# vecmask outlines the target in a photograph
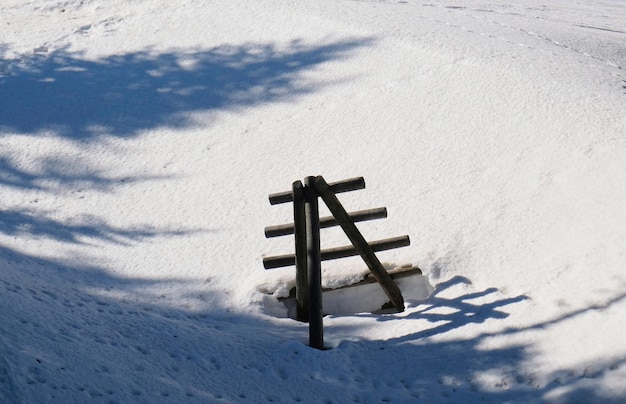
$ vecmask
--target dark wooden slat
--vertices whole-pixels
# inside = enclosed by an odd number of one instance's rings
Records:
[[[309,317],[308,278],[307,269],[307,252],[306,229],[305,203],[304,196],[304,188],[301,181],[296,181],[292,184],[294,217],[294,231],[296,276],[296,317],[298,321],[307,322]]]
[[[263,258],[263,265],[266,270],[271,269],[290,266],[295,265],[295,254],[286,254],[284,255],[272,256]]]
[[[368,244],[373,251],[383,251],[401,247],[409,246],[410,242],[409,235],[380,240]],[[352,245],[323,250],[321,255],[323,261],[344,258],[359,255],[359,250]]]
[[[417,267],[409,266],[399,268],[395,269],[394,268],[393,272],[388,272],[389,276],[394,280],[416,275],[421,275],[422,273],[421,269]],[[377,282],[374,276],[370,273],[358,282],[352,284],[341,286],[337,288],[323,288],[323,292],[327,292],[333,290],[337,290],[349,288]]]
[[[369,245],[374,252],[383,251],[410,245],[410,240],[408,235],[374,241],[369,243]],[[352,245],[322,250],[321,253],[321,257],[322,261],[344,258],[359,255],[359,251]],[[295,265],[295,254],[287,254],[285,255],[265,257],[263,260],[264,269],[270,269]]]
[[[355,190],[364,189],[365,187],[365,182],[363,177],[356,177],[350,179],[334,182],[329,185],[334,193],[338,193],[347,192]],[[288,191],[284,192],[274,193],[269,195],[269,201],[271,205],[273,205],[291,202],[293,201],[292,191]]]
[[[416,266],[406,265],[387,272],[393,280],[395,280],[422,274],[422,270]],[[355,287],[363,285],[375,283],[377,282],[371,273],[369,273],[362,279],[354,283],[333,288],[325,287],[322,288],[323,293]],[[293,288],[290,292],[289,296],[277,298],[280,301],[287,301],[295,298],[295,291]]]
[[[353,222],[360,222],[370,220],[385,218],[387,217],[387,211],[385,207],[377,208],[352,212],[348,214]],[[285,224],[283,225],[269,226],[264,229],[266,238],[276,237],[293,234],[294,232],[294,223]],[[339,225],[333,216],[329,216],[320,219],[320,228],[327,228]]]
[[[308,278],[309,322],[309,345],[313,348],[324,350],[323,321],[321,273],[320,232],[318,204],[318,196],[314,185],[316,177],[305,177],[304,197],[306,228],[306,258]]]
[[[350,220],[349,216],[322,176],[318,176],[315,181],[315,188],[352,243],[357,250],[364,261],[395,307],[399,312],[404,311],[404,300],[398,287],[393,281],[376,256],[373,250],[359,231],[354,223]]]

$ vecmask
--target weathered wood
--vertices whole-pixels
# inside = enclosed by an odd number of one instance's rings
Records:
[[[421,269],[417,267],[409,266],[393,269],[393,272],[389,271],[388,273],[390,277],[394,280],[416,275],[421,275],[422,273]],[[323,292],[327,292],[332,290],[336,290],[354,287],[378,282],[371,272],[361,280],[355,283],[341,286],[336,288],[323,288]]]
[[[421,275],[422,271],[419,267],[409,265],[397,268],[387,272],[393,280],[395,280],[417,275]],[[348,284],[333,288],[325,287],[321,288],[323,293],[338,290],[355,287],[368,284],[377,283],[376,279],[370,272],[360,280],[354,283]],[[276,300],[283,301],[287,301],[295,299],[295,288],[290,291],[289,296],[284,297],[280,297]]]
[[[320,230],[318,203],[318,196],[314,185],[315,181],[315,177],[307,177],[305,180],[305,186],[304,190],[305,202],[306,238],[307,248],[306,257],[308,277],[309,319],[309,345],[314,348],[324,350],[322,297],[321,276]]]
[[[370,209],[348,213],[353,222],[362,222],[362,221],[378,219],[387,217],[387,211],[385,207]],[[284,224],[284,225],[269,226],[264,229],[266,238],[270,238],[275,237],[293,234],[294,232],[294,223]],[[327,228],[339,225],[333,216],[329,216],[320,219],[320,228]]]
[[[350,219],[348,214],[343,207],[322,176],[317,176],[314,182],[315,189],[325,203],[365,262],[372,273],[398,311],[404,311],[404,300],[398,287],[393,281],[376,256],[373,250],[364,238],[356,226]]]
[[[347,192],[355,190],[364,189],[365,187],[365,182],[363,177],[357,177],[349,179],[335,182],[329,184],[330,188],[334,193],[338,193]],[[288,191],[284,192],[274,193],[269,195],[269,201],[271,205],[273,205],[291,202],[293,201],[292,191]]]
[[[397,237],[379,240],[369,243],[369,247],[375,252],[388,250],[401,247],[410,246],[410,240],[408,235],[407,235]],[[322,261],[328,260],[337,259],[360,255],[359,249],[352,245],[346,246],[322,250]]]
[[[371,249],[375,252],[383,251],[410,245],[410,240],[408,235],[374,241],[369,243]],[[321,250],[321,260],[324,261],[335,259],[345,258],[353,256],[360,255],[359,250],[353,245],[350,245],[328,249]],[[295,254],[286,254],[284,255],[265,257],[263,260],[264,269],[270,269],[282,267],[291,266],[295,264]]]
[[[263,265],[266,270],[295,265],[295,254],[285,254],[283,255],[271,256],[263,258]]]
[[[292,185],[294,217],[294,230],[296,277],[296,316],[298,321],[307,322],[309,317],[308,279],[307,268],[307,254],[306,223],[305,208],[304,189],[301,181],[295,181]]]

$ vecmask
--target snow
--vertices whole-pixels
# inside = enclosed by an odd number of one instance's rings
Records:
[[[155,402],[623,402],[626,398],[625,258],[626,232],[626,4],[623,0],[467,1],[266,0],[225,2],[190,0],[3,0],[0,13],[0,403]],[[267,194],[288,190],[294,180],[321,174],[330,182],[363,175],[368,188],[338,196],[348,211],[387,206],[388,218],[357,224],[368,241],[409,234],[412,246],[376,254],[386,266],[418,265],[425,275],[402,286],[407,306],[401,314],[372,314],[379,290],[360,289],[330,301],[324,322],[327,351],[309,348],[307,325],[291,320],[275,298],[293,287],[294,268],[263,270],[262,257],[292,252],[291,238],[264,239],[263,227],[291,222],[290,205],[269,206]],[[366,269],[362,261],[354,258],[323,263],[323,284],[336,285],[361,276]],[[340,229],[323,229],[323,248],[348,244]]]

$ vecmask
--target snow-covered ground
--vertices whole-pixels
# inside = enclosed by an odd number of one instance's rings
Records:
[[[626,3],[622,0],[434,0],[430,1],[282,0],[2,0],[0,10],[0,403],[360,402],[625,402],[626,394],[626,99]],[[291,238],[264,239],[263,227],[291,221],[290,205],[269,206],[267,194],[289,190],[294,180],[321,174],[330,182],[363,175],[368,188],[338,196],[349,211],[386,206],[390,217],[358,225],[368,240],[409,234],[412,246],[377,254],[388,265],[416,264],[435,291],[425,301],[406,290],[407,310],[398,314],[351,313],[324,317],[327,351],[308,348],[308,327],[277,312],[275,296],[293,286],[294,268],[263,270],[262,257],[291,252]],[[323,263],[324,284],[337,284],[367,271],[358,258]],[[322,230],[323,247],[346,244],[339,229]],[[369,297],[357,294],[348,304],[366,307]]]

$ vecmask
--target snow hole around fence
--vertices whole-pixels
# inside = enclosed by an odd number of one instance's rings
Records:
[[[389,299],[380,285],[375,281],[367,283],[366,279],[373,278],[369,270],[349,277],[324,280],[323,305],[324,315],[351,315],[361,313],[379,313],[384,312],[389,303]],[[260,287],[259,291],[263,293],[263,310],[265,314],[280,318],[296,318],[295,279],[289,278],[280,280],[272,285],[266,284]],[[424,301],[433,293],[434,288],[429,282],[428,277],[420,273],[418,268],[410,266],[401,266],[388,271],[400,289],[405,301]]]

